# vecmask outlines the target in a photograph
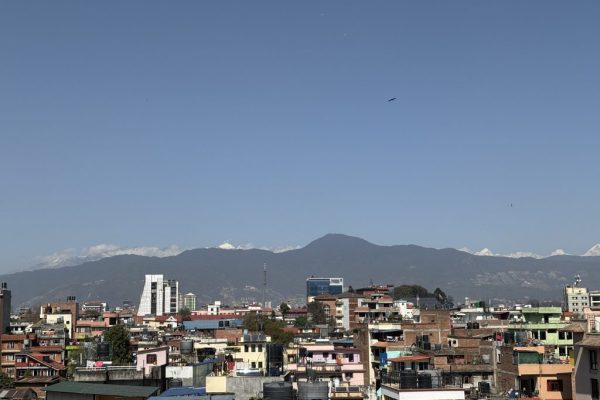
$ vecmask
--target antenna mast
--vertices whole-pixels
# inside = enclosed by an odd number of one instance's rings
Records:
[[[262,307],[265,308],[266,306],[266,301],[267,281],[267,265],[268,264],[264,263],[263,268],[263,296]]]

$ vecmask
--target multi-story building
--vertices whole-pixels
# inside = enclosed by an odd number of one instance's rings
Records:
[[[328,294],[335,295],[343,293],[343,278],[319,278],[311,277],[306,280],[306,287],[307,303],[312,302],[316,296],[324,294]]]
[[[526,307],[521,310],[522,316],[517,322],[512,322],[508,325],[506,335],[511,337],[507,342],[513,342],[519,344],[535,344],[553,346],[556,358],[565,359],[572,355],[574,340],[574,330],[569,327],[570,323],[562,319],[562,312],[560,307]]]
[[[559,361],[555,358],[553,349],[549,346],[501,346],[500,351],[499,362],[496,369],[496,391],[501,392],[506,392],[512,389],[517,389],[522,397],[534,397],[544,400],[561,399],[565,400],[573,399],[572,390],[572,374],[573,366],[568,363]]]
[[[578,400],[589,400],[600,399],[600,364],[599,360],[600,354],[600,334],[595,333],[585,335],[583,340],[575,344],[575,364],[574,368],[575,382],[575,398]]]
[[[79,305],[76,300],[75,296],[67,296],[67,302],[54,303],[50,303],[40,306],[40,318],[46,323],[50,325],[59,324],[64,324],[68,331],[69,338],[74,338],[75,330],[75,322],[79,317]]]
[[[182,308],[186,308],[191,311],[196,311],[197,309],[197,296],[193,293],[190,293],[192,292],[182,295],[181,302],[181,306]]]
[[[582,314],[585,307],[590,307],[590,297],[587,288],[581,287],[579,285],[580,281],[578,278],[574,284],[565,286],[564,291],[563,289],[564,305],[565,311],[573,312],[577,314]]]
[[[333,342],[302,343],[298,349],[297,362],[292,363],[287,365],[286,369],[295,374],[298,381],[306,381],[310,380],[312,376],[320,380],[332,381],[335,387],[344,384],[356,386],[363,386],[367,384],[367,367],[361,357],[361,350],[352,346],[341,346],[337,345]]]
[[[241,338],[237,347],[239,349],[235,354],[235,365],[236,375],[240,376],[257,374],[258,375],[265,375],[267,366],[267,344],[271,341],[270,337],[263,334],[254,334],[246,333]]]
[[[160,316],[166,314],[174,314],[179,311],[178,281],[174,280],[165,280],[162,274],[145,275],[145,283],[141,297],[137,316],[151,315]]]
[[[3,334],[9,332],[10,323],[11,303],[11,291],[7,287],[7,283],[3,281],[0,285],[0,329],[0,334]]]

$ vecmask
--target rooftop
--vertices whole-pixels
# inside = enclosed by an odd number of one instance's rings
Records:
[[[111,396],[132,397],[149,397],[158,391],[158,387],[123,385],[97,384],[76,382],[75,382],[62,382],[46,387],[46,392],[68,393],[79,394],[90,394]]]

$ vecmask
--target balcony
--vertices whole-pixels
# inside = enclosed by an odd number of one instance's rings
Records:
[[[338,399],[363,399],[368,398],[368,392],[366,388],[361,386],[337,386],[339,387],[334,387],[329,397],[331,400]]]

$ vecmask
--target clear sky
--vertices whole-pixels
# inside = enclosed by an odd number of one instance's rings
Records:
[[[330,231],[355,235],[380,244],[416,244],[434,247],[489,247],[498,253],[525,250],[545,254],[559,247],[578,255],[600,241],[600,2],[594,1],[432,1],[300,1],[146,1],[22,1],[0,2],[0,272],[30,265],[34,258],[60,250],[109,243],[121,246],[158,246],[205,247],[226,241],[272,247],[302,245]]]

